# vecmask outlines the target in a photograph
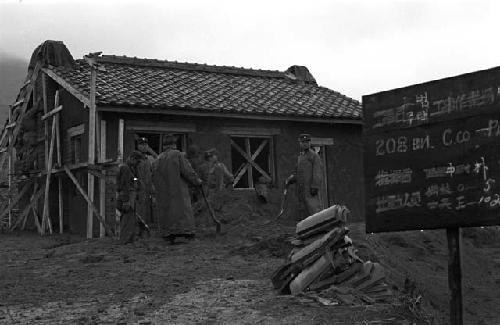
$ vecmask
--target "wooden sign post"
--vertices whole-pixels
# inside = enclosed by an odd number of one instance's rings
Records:
[[[463,324],[460,236],[460,227],[500,225],[500,67],[379,93],[363,97],[364,123],[364,143],[366,231],[370,233],[409,230],[436,229],[447,229],[449,255],[449,275],[451,324]]]

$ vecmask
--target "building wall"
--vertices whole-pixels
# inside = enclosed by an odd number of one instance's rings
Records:
[[[142,115],[104,113],[103,117],[107,124],[107,158],[115,159],[117,150],[118,119],[122,117],[125,121],[124,146],[124,156],[127,157],[134,149],[134,135],[136,131],[129,127],[141,125],[152,127],[159,126],[164,128],[172,127],[172,132],[177,133],[177,128],[196,126],[194,132],[188,132],[188,144],[197,144],[202,151],[211,148],[216,148],[219,153],[219,159],[231,170],[231,150],[230,135],[221,133],[224,128],[239,128],[279,130],[279,134],[273,136],[275,163],[275,182],[273,186],[281,189],[284,181],[295,169],[298,151],[297,137],[300,133],[310,133],[314,137],[333,138],[334,144],[326,147],[326,155],[329,195],[329,203],[334,204],[345,204],[352,210],[351,220],[362,220],[364,215],[363,207],[361,125],[313,123],[278,121],[263,121],[240,119],[207,118],[157,115]],[[296,200],[288,200],[292,206],[287,208],[288,214],[292,214],[297,210],[293,206]],[[113,197],[108,199],[108,205],[114,205]],[[114,208],[110,207],[106,211],[114,213]],[[289,215],[290,219],[297,216]],[[113,186],[111,179],[108,183]]]

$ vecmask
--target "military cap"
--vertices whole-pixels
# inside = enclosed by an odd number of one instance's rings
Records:
[[[148,144],[148,139],[144,137],[139,137],[137,141],[138,144]]]
[[[300,142],[304,142],[311,141],[311,135],[309,134],[300,134],[298,139]]]
[[[207,159],[217,154],[217,150],[215,148],[211,148],[211,149],[205,151],[204,153],[205,159]]]

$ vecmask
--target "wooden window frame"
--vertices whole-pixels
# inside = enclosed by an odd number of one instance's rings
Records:
[[[234,176],[233,186],[235,190],[252,190],[255,188],[253,180],[253,168],[254,168],[266,177],[270,179],[270,181],[274,183],[275,179],[274,150],[274,137],[270,135],[242,134],[231,134],[230,137],[231,148],[236,149],[242,157],[246,159],[246,163],[244,163],[239,167]],[[262,153],[267,144],[269,147],[269,153],[268,157],[269,173],[262,169],[254,160]],[[252,154],[250,146],[250,138],[265,139]],[[236,186],[245,173],[247,174],[248,183],[248,187],[244,188],[237,188]],[[244,149],[234,142],[233,138],[245,138],[245,147]]]
[[[83,162],[82,159],[81,151],[84,145],[83,136],[85,132],[85,126],[83,123],[68,129],[66,130],[69,144],[70,152],[70,164],[73,165]],[[80,150],[78,162],[77,159],[76,154],[77,152],[75,147],[76,145],[75,140],[78,136],[80,139]]]

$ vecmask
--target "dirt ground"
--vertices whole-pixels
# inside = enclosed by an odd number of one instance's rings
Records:
[[[173,246],[154,236],[132,245],[121,246],[112,238],[89,240],[73,235],[58,235],[43,237],[29,232],[0,235],[0,324],[446,324],[448,305],[446,239],[443,231],[408,232],[366,236],[363,223],[350,224],[350,235],[363,258],[381,262],[388,270],[388,281],[396,295],[392,301],[382,304],[345,306],[341,305],[326,306],[308,297],[278,296],[273,291],[269,276],[283,261],[290,247],[286,240],[293,234],[295,222],[291,220],[265,224],[275,212],[276,206],[246,204],[235,201],[239,215],[228,216],[227,211],[221,212],[225,222],[222,235],[214,237],[212,228],[203,230],[195,241]],[[500,324],[500,238],[496,229],[475,229],[464,232],[464,293],[467,324]],[[420,295],[424,298],[421,304],[416,304]]]

